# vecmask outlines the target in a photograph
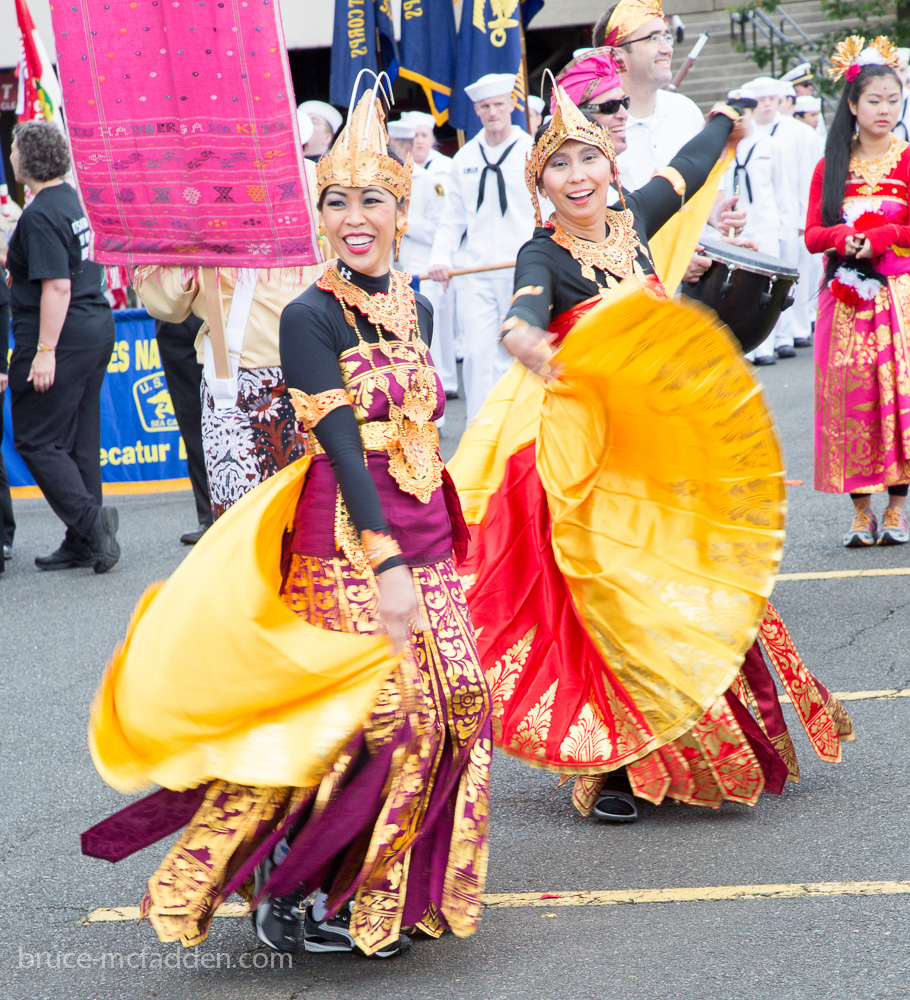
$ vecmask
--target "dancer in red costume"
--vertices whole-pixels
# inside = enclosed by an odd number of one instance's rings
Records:
[[[853,728],[844,709],[805,669],[778,615],[767,602],[782,552],[784,512],[783,467],[770,413],[733,340],[710,314],[662,300],[647,241],[704,181],[731,136],[736,112],[724,108],[666,169],[619,205],[607,208],[607,190],[615,175],[611,140],[557,88],[555,115],[529,155],[528,187],[550,199],[557,211],[518,254],[514,302],[503,326],[503,342],[527,367],[515,367],[492,392],[450,465],[475,539],[464,573],[482,661],[493,696],[494,737],[506,752],[576,780],[573,799],[580,812],[626,823],[637,818],[634,795],[658,804],[666,798],[718,808],[725,799],[754,805],[763,791],[777,792],[799,772],[775,687],[755,637],[760,637],[820,757],[837,762]],[[552,363],[560,367],[545,385],[532,372],[546,376]]]

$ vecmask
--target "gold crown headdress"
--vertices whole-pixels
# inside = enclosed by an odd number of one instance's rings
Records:
[[[838,44],[830,60],[829,76],[835,81],[845,76],[851,84],[864,65],[886,65],[892,67],[898,66],[898,48],[888,37],[881,35],[872,40],[867,47],[865,36],[851,35]]]
[[[664,18],[661,0],[620,0],[609,19],[605,31],[604,45],[611,46],[617,46],[646,23],[657,17]]]
[[[317,188],[319,197],[330,184],[360,188],[375,186],[388,190],[399,201],[408,197],[411,189],[412,159],[410,153],[403,165],[388,154],[388,138],[380,95],[385,94],[388,105],[392,104],[390,83],[387,91],[383,86],[383,78],[388,82],[386,73],[378,75],[363,69],[358,75],[353,88],[346,124],[331,148],[317,163]],[[366,73],[374,77],[375,84],[366,90],[354,107],[361,78]]]
[[[547,69],[543,76],[549,75],[553,87],[552,102],[555,106],[550,122],[545,131],[528,152],[526,160],[526,183],[530,192],[535,211],[536,225],[542,225],[538,195],[538,183],[547,160],[567,141],[572,139],[601,149],[612,164],[615,181],[620,191],[620,197],[625,205],[618,179],[613,143],[607,131],[584,115],[573,102],[563,87],[557,84],[551,71]]]

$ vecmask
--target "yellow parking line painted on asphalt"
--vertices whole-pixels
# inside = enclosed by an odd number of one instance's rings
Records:
[[[835,692],[835,697],[840,701],[879,700],[890,700],[910,697],[910,689],[884,689],[886,690],[847,692]]]
[[[865,881],[752,885],[549,893],[507,893],[482,895],[482,903],[489,908],[601,906],[650,903],[799,898],[842,896],[910,895],[910,880],[904,881]],[[95,909],[82,923],[138,920],[140,915],[138,907]],[[236,917],[248,915],[246,903],[227,903],[219,907],[214,916]]]
[[[781,582],[869,577],[906,576],[910,575],[910,567],[889,568],[812,572],[780,574],[776,577],[776,582]]]

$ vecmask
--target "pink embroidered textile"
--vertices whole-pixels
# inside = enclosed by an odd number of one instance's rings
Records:
[[[320,259],[296,125],[296,106],[277,0],[58,0],[51,7],[64,105],[78,189],[92,231],[91,258],[106,265],[146,264],[249,267],[276,267],[313,264]]]

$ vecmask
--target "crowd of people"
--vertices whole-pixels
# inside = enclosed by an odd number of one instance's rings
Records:
[[[780,678],[818,756],[835,763],[854,731],[846,711],[804,665],[769,597],[781,556],[785,509],[782,457],[772,418],[749,370],[813,344],[816,361],[816,488],[854,499],[846,547],[906,543],[910,440],[906,313],[910,308],[910,144],[897,136],[907,58],[886,39],[848,38],[831,60],[846,82],[827,136],[808,66],[743,83],[707,114],[668,88],[673,40],[658,0],[622,0],[595,25],[593,42],[555,76],[533,132],[513,124],[515,75],[487,74],[466,88],[482,127],[450,160],[436,149],[433,117],[413,110],[386,124],[379,84],[355,95],[347,121],[331,105],[307,100],[297,111],[309,187],[322,224],[325,259],[303,277],[262,269],[221,269],[214,289],[192,268],[138,267],[133,285],[158,326],[167,377],[190,455],[199,526],[183,538],[195,548],[169,580],[148,590],[108,667],[92,709],[89,746],[101,776],[124,793],[162,786],[83,833],[83,852],[115,862],[182,829],[149,883],[141,909],[163,941],[201,942],[218,905],[235,891],[247,898],[258,939],[281,952],[354,952],[386,959],[408,951],[413,934],[469,936],[478,926],[486,869],[492,746],[575,780],[573,799],[581,814],[617,824],[638,820],[637,801],[753,805],[800,774],[772,674]],[[17,128],[13,168],[32,193],[7,252],[15,345],[9,375],[16,446],[66,530],[64,542],[38,568],[111,570],[119,556],[117,513],[100,496],[98,392],[114,338],[100,270],[84,253],[86,221],[71,185],[66,140],[54,125],[34,123]],[[794,302],[749,357],[710,314],[674,294],[711,269],[702,227],[742,249],[792,263],[801,273]],[[440,460],[438,424],[458,387],[460,354],[469,425],[448,468]],[[216,297],[230,310],[225,344],[210,332]],[[0,503],[0,522],[12,544],[12,514]],[[889,494],[880,524],[870,497]]]

